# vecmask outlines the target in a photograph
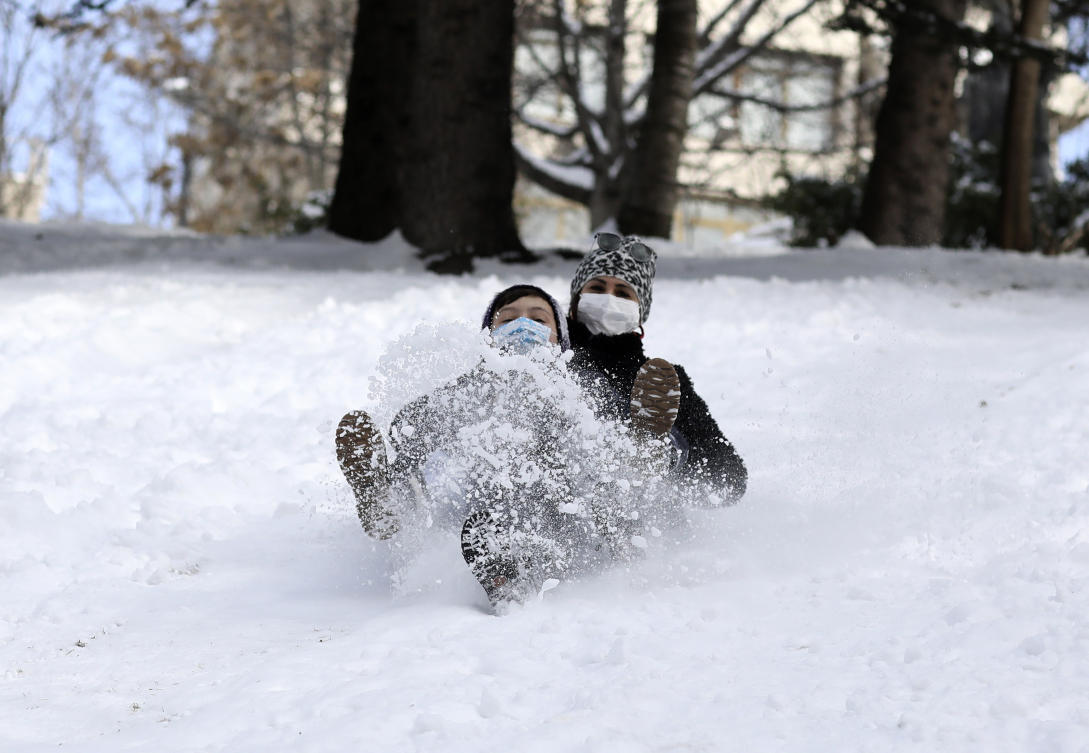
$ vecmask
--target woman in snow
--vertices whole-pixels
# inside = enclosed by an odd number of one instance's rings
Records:
[[[579,484],[587,475],[585,458],[575,456],[586,443],[578,440],[570,402],[581,397],[581,389],[568,375],[563,354],[570,346],[565,317],[554,299],[538,287],[518,284],[495,295],[481,321],[496,350],[488,350],[481,364],[445,386],[408,404],[396,416],[388,433],[396,456],[388,463],[381,432],[371,417],[359,410],[347,414],[339,424],[336,439],[338,463],[355,494],[358,516],[368,534],[384,540],[396,533],[412,499],[425,504],[428,522],[460,526],[463,556],[493,603],[523,599],[548,579],[581,569],[600,553],[618,554],[615,536],[621,529],[587,501],[594,494],[579,494]]]
[[[659,359],[647,359],[642,345],[643,327],[650,312],[656,253],[637,237],[598,232],[595,245],[579,265],[572,280],[568,324],[574,356],[569,367],[601,390],[620,397],[613,401],[621,418],[626,411],[632,422],[669,435],[675,444],[674,477],[721,497],[725,503],[734,503],[746,492],[747,468],[712,416],[706,403],[696,392],[684,368]],[[631,395],[630,409],[625,397]]]

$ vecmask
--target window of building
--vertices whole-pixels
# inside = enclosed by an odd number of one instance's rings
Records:
[[[744,147],[768,147],[802,151],[821,151],[833,146],[835,133],[835,108],[807,110],[783,110],[771,105],[780,104],[787,108],[828,103],[835,97],[841,62],[833,58],[795,55],[763,55],[746,66],[734,79],[737,90],[760,101],[744,100],[737,105],[738,133]]]

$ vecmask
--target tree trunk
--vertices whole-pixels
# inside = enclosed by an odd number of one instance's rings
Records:
[[[627,193],[618,216],[619,229],[624,233],[667,238],[671,236],[673,214],[680,194],[677,174],[687,129],[687,112],[692,93],[697,37],[698,0],[659,0],[657,26],[654,47],[654,60],[646,111],[632,156],[631,174]]]
[[[611,222],[616,220],[620,212],[622,197],[618,180],[595,180],[587,205],[589,212],[591,230],[596,230],[608,227],[612,229]]]
[[[954,85],[957,68],[957,45],[952,39],[939,37],[923,25],[903,24],[894,31],[886,95],[877,117],[874,155],[863,197],[859,227],[875,244],[920,246],[939,243],[943,236],[946,198],[949,176],[949,139],[955,123],[955,102]],[[950,21],[962,21],[967,0],[920,0],[918,5]]]
[[[474,0],[360,0],[338,179],[330,216],[330,230],[359,240],[377,240],[396,228],[426,256],[437,257],[431,268],[458,273],[472,268],[472,258],[510,253],[519,258],[526,253],[519,240],[512,207],[515,172],[510,119],[510,93],[513,58],[513,2],[478,3]]]
[[[405,125],[405,103],[411,96],[409,70],[413,57],[415,0],[360,0],[356,23],[343,129],[342,148],[334,194],[329,212],[329,229],[340,235],[360,241],[374,241],[383,238],[399,225],[398,178],[399,136]]]
[[[4,96],[0,95],[0,181],[4,180],[8,173],[13,173],[14,171],[10,169],[7,140],[7,113],[8,107]],[[0,187],[0,217],[4,217],[8,216],[8,208],[5,201],[6,197],[1,185]]]
[[[624,165],[615,163],[627,149],[629,130],[626,118],[625,98],[626,78],[625,72],[628,26],[628,0],[610,0],[608,7],[608,22],[605,32],[604,70],[605,74],[604,108],[601,117],[601,129],[604,136],[604,147],[594,158],[595,177],[588,207],[592,230],[607,228],[614,231],[625,190],[627,171]]]
[[[1034,133],[1041,65],[1037,58],[1023,57],[1014,62],[1011,72],[1009,93],[1005,116],[1005,127],[1001,158],[1001,195],[997,244],[1004,248],[1028,251],[1034,246],[1030,195],[1034,149]],[[1048,17],[1049,5],[1048,0],[1023,0],[1018,32],[1025,40],[1038,40],[1042,38],[1043,27]]]
[[[480,2],[476,0],[419,0],[418,43],[409,108],[409,128],[405,134],[404,177],[401,187],[402,228],[406,238],[429,256],[440,257],[433,266],[448,271],[470,270],[472,257],[525,253],[517,234],[512,206],[515,172],[512,142],[510,97],[513,56],[513,2]]]

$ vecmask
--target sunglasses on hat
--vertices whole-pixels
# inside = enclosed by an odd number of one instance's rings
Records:
[[[631,242],[625,247],[623,238],[617,234],[606,232],[595,233],[595,241],[600,249],[607,251],[622,250],[638,262],[646,262],[650,260],[654,253],[650,247],[639,241]]]

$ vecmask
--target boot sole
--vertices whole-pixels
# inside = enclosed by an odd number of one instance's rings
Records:
[[[631,419],[633,426],[656,436],[664,436],[670,432],[679,414],[681,392],[679,378],[672,364],[662,358],[654,358],[647,361],[640,367],[633,384],[631,396]]]
[[[495,607],[514,597],[513,586],[518,574],[517,569],[508,553],[502,552],[502,544],[498,541],[499,533],[498,528],[487,513],[478,512],[469,516],[464,523],[461,532],[461,546],[463,557],[473,575],[484,589],[490,603]]]
[[[386,505],[390,483],[385,446],[380,429],[369,415],[361,411],[353,411],[345,416],[338,426],[335,439],[338,463],[355,496],[357,515],[368,534],[380,539],[390,538],[398,529],[398,521]]]

